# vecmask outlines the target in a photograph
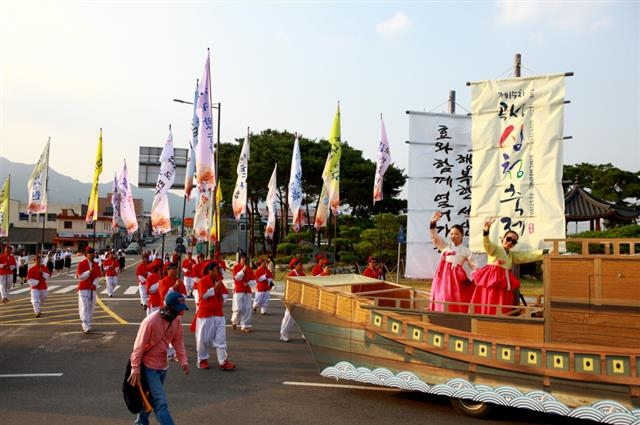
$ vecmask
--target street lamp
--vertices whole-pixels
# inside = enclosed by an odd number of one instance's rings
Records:
[[[217,126],[216,149],[214,162],[216,182],[216,190],[219,183],[218,169],[219,169],[220,141],[220,131],[221,109],[221,102],[212,103],[212,108],[217,109]],[[182,226],[181,235],[184,241],[184,210],[186,206],[186,196],[184,200]],[[174,98],[173,102],[191,105],[195,104],[192,102]],[[219,240],[220,238],[220,229],[216,228],[216,234]],[[215,192],[212,197],[212,201],[215,206]],[[217,219],[216,221],[216,227],[217,225]]]

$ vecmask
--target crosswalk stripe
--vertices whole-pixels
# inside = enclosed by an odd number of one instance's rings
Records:
[[[62,294],[70,292],[76,289],[76,286],[72,285],[69,285],[55,292],[58,294]]]
[[[27,292],[28,291],[30,291],[30,286],[27,286],[27,287],[15,290],[8,292],[12,295],[15,295]]]
[[[124,292],[125,295],[130,295],[137,294],[138,292],[138,286],[134,285],[135,286],[129,286]]]
[[[106,294],[104,295],[108,294],[108,288],[100,292],[102,294]],[[114,289],[114,293],[119,287],[120,289],[120,285],[116,285]]]

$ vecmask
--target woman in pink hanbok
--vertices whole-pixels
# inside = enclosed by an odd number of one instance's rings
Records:
[[[512,306],[518,302],[516,298],[520,285],[520,281],[511,271],[512,265],[540,261],[548,250],[512,251],[518,242],[519,236],[515,231],[510,230],[505,233],[500,245],[492,243],[489,239],[489,230],[496,218],[490,218],[485,221],[483,228],[483,245],[488,257],[487,265],[473,272],[473,277],[475,288],[471,301],[474,305],[468,312],[479,314],[496,314],[497,310],[496,305]],[[502,308],[502,314],[508,314],[514,307]]]
[[[462,244],[464,233],[462,226],[458,225],[452,226],[449,235],[450,241],[445,240],[436,231],[436,223],[442,216],[442,212],[436,210],[430,222],[430,234],[433,244],[441,253],[440,261],[432,279],[430,311],[468,312],[468,305],[463,303],[469,303],[474,291],[474,286],[469,277],[469,273],[475,266],[472,260],[472,252]]]

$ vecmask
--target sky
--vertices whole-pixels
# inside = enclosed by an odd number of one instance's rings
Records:
[[[407,172],[409,125],[407,111],[446,112],[449,91],[456,91],[456,113],[466,114],[471,104],[468,82],[512,77],[515,53],[522,54],[522,76],[574,72],[566,81],[565,135],[564,164],[610,164],[627,171],[640,171],[640,1],[536,2],[322,2],[220,2],[4,1],[0,7],[0,155],[14,162],[35,164],[47,140],[51,136],[50,167],[83,182],[91,182],[100,127],[103,131],[103,173],[99,181],[108,182],[126,159],[130,176],[138,177],[138,146],[163,146],[171,124],[175,147],[188,147],[192,107],[171,101],[176,98],[192,101],[196,80],[201,77],[208,47],[211,51],[213,102],[221,102],[221,142],[230,142],[265,129],[287,130],[311,139],[327,139],[339,100],[343,140],[374,162],[379,135],[379,116],[383,115],[394,164]],[[290,158],[281,159],[288,166]]]

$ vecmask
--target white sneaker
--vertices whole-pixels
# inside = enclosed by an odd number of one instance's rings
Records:
[[[282,342],[289,342],[291,341],[290,338],[284,337],[281,336],[280,339]]]

